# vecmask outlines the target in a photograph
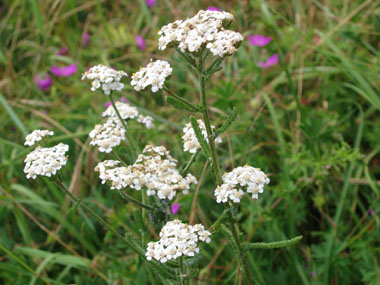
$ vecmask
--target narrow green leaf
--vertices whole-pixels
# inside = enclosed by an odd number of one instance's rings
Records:
[[[203,152],[203,153],[207,159],[210,157],[210,152],[209,147],[203,135],[201,130],[195,117],[191,116],[190,117],[190,121],[197,139],[200,145]]]
[[[222,126],[215,131],[214,137],[216,137],[225,132],[232,124],[235,120],[237,116],[237,111],[235,106],[232,111],[229,115],[227,119]]]
[[[169,95],[165,97],[167,103],[173,106],[178,109],[183,110],[187,110],[191,112],[198,112],[199,110],[198,108],[187,102],[179,99]]]
[[[0,94],[0,102],[3,107],[5,110],[9,115],[15,124],[17,126],[24,136],[28,135],[28,131],[26,129],[24,125],[21,121],[17,115],[14,111],[12,107],[8,104],[7,100],[3,97],[1,93]]]
[[[292,239],[282,241],[265,243],[266,242],[254,243],[243,243],[242,245],[242,249],[245,251],[247,251],[251,249],[265,249],[280,248],[285,247],[296,244],[297,243],[303,238],[302,236],[298,236]]]

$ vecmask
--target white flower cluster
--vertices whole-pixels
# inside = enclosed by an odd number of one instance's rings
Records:
[[[160,89],[162,89],[166,78],[172,74],[172,69],[170,65],[167,61],[157,60],[153,62],[151,58],[151,62],[137,72],[131,76],[132,79],[131,84],[136,89],[134,90],[139,91],[143,90],[150,85],[152,92],[156,92]]]
[[[178,191],[181,191],[185,194],[187,194],[191,184],[197,184],[197,180],[193,175],[189,174],[184,178],[176,168],[178,162],[172,158],[166,148],[162,146],[155,147],[148,144],[133,165],[116,167],[120,163],[117,161],[108,160],[100,163],[96,166],[95,171],[99,172],[99,176],[103,184],[107,182],[111,182],[111,189],[115,189],[120,190],[127,187],[137,190],[146,187],[148,196],[157,195],[159,199],[167,199],[172,200]]]
[[[42,140],[43,138],[44,137],[50,135],[50,136],[54,135],[54,133],[53,131],[45,130],[37,130],[39,129],[33,131],[33,132],[26,136],[24,145],[32,146],[37,142]]]
[[[92,80],[92,84],[91,90],[94,91],[101,87],[104,93],[108,95],[113,91],[120,91],[124,88],[124,84],[120,82],[123,76],[128,76],[124,71],[117,71],[104,65],[100,64],[92,67],[82,75],[82,80],[86,79]]]
[[[111,104],[102,114],[103,117],[108,117],[107,121],[103,124],[99,124],[95,126],[94,130],[91,131],[89,135],[91,139],[90,144],[94,145],[99,147],[99,151],[108,153],[111,152],[113,147],[120,145],[121,141],[125,140],[125,136],[126,132],[115,111]],[[149,129],[153,127],[153,120],[150,116],[146,116],[140,115],[136,107],[131,106],[127,103],[120,102],[116,102],[115,104],[121,116],[124,120],[137,118],[137,122],[145,125],[145,127]]]
[[[226,55],[230,55],[234,54],[237,50],[237,46],[238,48],[243,40],[243,38],[241,34],[233,31],[227,30],[224,31],[219,32],[214,36],[215,40],[216,41],[207,43],[206,48],[208,48],[214,56],[224,57]]]
[[[100,124],[96,125],[94,129],[89,133],[90,139],[91,137],[90,145],[98,146],[100,152],[104,152],[108,153],[111,152],[113,147],[120,145],[121,141],[125,140],[125,134],[126,132],[119,119],[114,117],[109,117],[105,123],[101,125]]]
[[[201,147],[197,139],[193,129],[191,123],[187,123],[189,124],[186,124],[183,130],[184,135],[182,136],[184,147],[184,151],[192,153],[195,153]],[[201,119],[197,120],[199,127],[202,132],[202,134],[206,141],[208,141],[206,128],[204,123]],[[215,139],[215,143],[218,144],[222,142],[222,140],[219,136]],[[212,129],[215,129],[214,125],[213,127],[212,125]]]
[[[160,240],[156,242],[149,242],[147,246],[146,256],[147,260],[152,260],[153,258],[162,263],[164,263],[170,260],[183,256],[193,256],[199,252],[198,241],[202,241],[208,243],[212,240],[210,238],[211,234],[209,231],[205,230],[203,225],[199,224],[192,226],[181,222],[181,221],[177,219],[172,221],[167,222],[165,226],[161,230],[159,236],[160,236]]]
[[[153,118],[149,116],[147,116],[139,115],[137,119],[137,122],[145,125],[146,128],[149,129],[153,128]]]
[[[269,184],[270,180],[262,170],[249,166],[244,166],[242,167],[238,167],[227,173],[223,174],[223,184],[218,186],[215,190],[214,194],[217,199],[217,203],[221,202],[226,203],[229,199],[235,203],[239,203],[241,198],[246,193],[239,188],[245,188],[247,193],[251,193],[253,199],[258,199],[258,193],[263,193],[265,184]]]
[[[136,107],[131,106],[127,103],[126,103],[118,101],[115,104],[120,114],[123,119],[133,119],[137,117],[139,113]],[[116,114],[115,110],[112,105],[107,107],[106,112],[105,110],[102,114],[103,117],[112,117],[117,118],[117,114]]]
[[[51,175],[55,175],[58,170],[62,168],[67,162],[67,158],[65,155],[69,148],[69,146],[62,143],[49,148],[38,147],[33,151],[29,153],[24,161],[26,164],[24,168],[24,172],[28,175],[25,177],[35,179],[38,175],[50,177]]]
[[[222,57],[227,55],[231,55],[236,51],[243,39],[241,34],[225,29],[234,19],[233,15],[226,12],[212,11],[206,10],[208,11],[201,10],[192,18],[185,20],[178,20],[163,27],[161,29],[158,34],[160,35],[159,42],[159,49],[162,50],[169,46],[174,46],[178,48],[183,52],[187,52],[194,53],[198,52],[205,47],[211,51],[215,55]]]

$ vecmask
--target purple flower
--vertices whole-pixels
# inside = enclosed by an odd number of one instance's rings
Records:
[[[270,43],[272,39],[271,37],[267,37],[263,35],[256,34],[254,35],[248,35],[248,40],[249,40],[251,45],[254,46],[265,46]]]
[[[103,104],[105,105],[103,106],[108,107],[112,105],[113,104],[109,101]]]
[[[369,209],[369,215],[372,216],[374,215],[374,210],[373,209]]]
[[[11,124],[9,127],[9,129],[11,132],[15,132],[16,129],[14,125]]]
[[[266,58],[265,62],[259,61],[258,64],[260,67],[265,69],[277,64],[279,60],[279,56],[277,53],[272,56]]]
[[[48,89],[52,86],[53,83],[52,80],[48,74],[46,74],[42,77],[43,76],[39,75],[40,74],[36,75],[34,79],[35,83],[40,90],[44,91]]]
[[[74,64],[67,66],[62,67],[52,66],[50,70],[50,72],[54,75],[58,77],[65,77],[73,75],[77,70],[77,62],[74,63]]]
[[[135,37],[135,40],[137,45],[140,50],[145,50],[145,41],[143,37],[139,35]]]
[[[85,47],[89,44],[90,39],[90,35],[87,33],[83,33],[82,36],[82,46]]]
[[[219,12],[223,11],[223,10],[215,6],[210,6],[206,9],[212,11],[219,11]]]
[[[146,0],[146,4],[150,7],[153,7],[154,6],[156,1],[154,0]]]
[[[172,213],[175,214],[179,211],[180,205],[181,204],[172,204],[171,207]]]
[[[311,276],[314,277],[316,277],[317,274],[314,270],[312,273],[311,271]]]
[[[55,54],[59,56],[61,55],[64,55],[68,53],[68,48],[66,47],[61,47],[57,53]]]
[[[151,213],[148,213],[148,216],[150,220],[152,220],[152,216]]]

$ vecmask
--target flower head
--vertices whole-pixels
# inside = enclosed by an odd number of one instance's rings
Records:
[[[39,75],[35,76],[34,80],[36,85],[37,85],[40,90],[44,91],[48,89],[52,86],[53,82],[51,78],[48,74],[46,74],[43,76]]]
[[[234,18],[232,14],[222,11],[209,10],[205,11],[201,10],[192,18],[185,20],[178,20],[163,27],[159,32],[159,49],[162,50],[172,46],[178,48],[183,52],[196,53],[205,48],[209,49],[213,54],[222,57],[230,55],[236,51],[240,44],[243,38],[240,34],[232,31],[225,30],[225,28],[232,22]]]
[[[270,42],[272,39],[271,37],[267,37],[263,35],[256,34],[254,35],[249,35],[248,37],[249,41],[252,46],[265,46],[270,43]]]
[[[202,148],[201,147],[198,141],[193,128],[192,127],[191,123],[187,123],[189,124],[186,124],[183,130],[184,135],[182,136],[184,148],[184,151],[192,153],[195,153],[198,149]],[[207,140],[207,133],[205,125],[203,121],[199,119],[198,121],[197,119],[198,125],[204,138]],[[215,143],[218,144],[222,142],[222,138],[218,137],[216,138],[215,139]],[[216,127],[212,126],[212,130]]]
[[[175,203],[171,205],[172,214],[176,214],[179,210],[180,206],[180,204],[176,203]]]
[[[212,240],[210,238],[211,234],[209,231],[205,230],[203,225],[197,224],[193,226],[183,223],[178,219],[167,222],[165,226],[161,230],[159,236],[160,236],[160,240],[156,242],[152,242],[148,243],[146,254],[147,260],[155,259],[163,264],[169,260],[176,259],[182,256],[193,256],[197,253],[199,253],[198,242],[201,241],[208,243]]]
[[[153,7],[155,4],[156,0],[146,0],[146,2],[149,7]]]
[[[58,77],[67,77],[72,75],[76,73],[77,69],[77,63],[75,62],[74,64],[67,66],[62,67],[52,66],[50,70],[50,72],[54,75]]]
[[[139,115],[137,119],[137,122],[141,124],[145,125],[146,128],[149,129],[153,128],[153,118],[151,116],[147,116]]]
[[[45,130],[37,130],[39,129],[33,131],[33,132],[26,136],[26,139],[24,145],[32,146],[33,145],[38,141],[40,141],[46,136],[50,136],[54,135],[54,133],[53,131]]]
[[[117,71],[104,65],[100,64],[92,67],[82,75],[82,80],[86,79],[92,80],[92,84],[91,91],[94,91],[101,87],[104,93],[108,95],[113,91],[120,91],[124,88],[124,84],[120,82],[123,77],[128,75],[123,71]]]
[[[23,171],[27,174],[26,176],[29,180],[30,178],[34,179],[38,176],[45,176],[49,177],[53,175],[65,165],[67,161],[67,157],[65,155],[70,146],[60,143],[53,147],[48,148],[44,148],[38,147],[33,151],[29,153],[24,161],[26,163]]]
[[[185,177],[182,176],[176,168],[178,162],[172,158],[164,146],[155,147],[148,144],[144,149],[142,154],[139,155],[134,164],[128,166],[114,167],[120,163],[116,161],[107,161],[98,164],[94,171],[99,172],[99,176],[103,184],[107,182],[111,182],[111,189],[115,189],[120,190],[127,187],[140,191],[145,186],[148,196],[157,195],[159,199],[165,199],[172,200],[178,191],[181,191],[185,194],[187,194],[191,184],[197,184],[196,178],[190,174]]]
[[[123,119],[133,119],[137,117],[139,113],[138,112],[137,108],[130,105],[130,104],[118,101],[118,102],[114,103]],[[116,114],[115,110],[111,104],[102,114],[102,117],[110,117],[117,118],[117,114]]]
[[[221,202],[226,203],[229,199],[235,203],[239,203],[241,198],[243,197],[245,193],[242,189],[245,189],[247,193],[251,193],[253,199],[258,199],[258,194],[263,193],[265,184],[268,184],[270,181],[268,177],[260,169],[249,166],[245,166],[241,167],[237,167],[232,171],[224,174],[222,178],[224,183],[215,189],[214,194],[219,204]]]
[[[100,152],[104,152],[108,153],[112,151],[112,147],[113,148],[120,145],[121,141],[125,140],[125,134],[126,132],[119,119],[114,117],[109,117],[107,121],[104,124],[95,126],[94,130],[91,131],[89,135],[91,139],[90,145],[94,145],[98,146]]]
[[[167,61],[158,60],[154,61],[151,60],[151,62],[137,72],[133,74],[131,78],[132,78],[131,84],[136,89],[134,90],[139,91],[143,90],[149,86],[151,86],[152,92],[156,92],[160,89],[162,89],[166,78],[170,76],[172,72],[172,69],[170,65]]]
[[[139,35],[135,37],[135,40],[137,45],[140,50],[145,50],[145,41],[143,37],[144,36],[142,36]]]
[[[272,56],[266,58],[265,62],[259,61],[258,64],[261,68],[268,68],[277,64],[279,60],[279,56],[277,53]]]

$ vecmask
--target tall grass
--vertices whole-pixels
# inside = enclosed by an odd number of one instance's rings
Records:
[[[266,54],[280,53],[280,64],[264,70],[257,67],[263,49],[250,46],[246,40],[236,55],[227,60],[223,70],[213,79],[210,99],[212,120],[220,125],[227,116],[222,110],[231,111],[234,105],[241,115],[223,136],[223,145],[218,149],[225,172],[244,163],[257,166],[270,173],[271,183],[259,201],[243,200],[238,217],[248,242],[277,241],[303,235],[303,241],[288,249],[251,249],[247,258],[256,281],[268,284],[377,284],[380,279],[379,224],[380,201],[380,125],[379,118],[380,102],[379,49],[380,1],[267,1],[261,0],[239,1],[157,1],[156,7],[150,8],[140,1],[21,1],[12,0],[2,4],[0,15],[0,75],[0,284],[113,284],[148,284],[149,270],[143,266],[142,259],[117,240],[114,234],[78,208],[72,207],[64,194],[49,180],[28,181],[23,174],[23,161],[28,151],[23,146],[25,134],[36,128],[54,129],[60,141],[70,145],[70,160],[61,173],[72,178],[68,188],[88,206],[120,232],[132,231],[139,235],[138,219],[134,216],[133,207],[99,183],[92,169],[103,156],[90,147],[87,134],[99,120],[106,98],[91,93],[79,77],[86,67],[101,62],[125,70],[130,74],[152,58],[168,58],[175,66],[171,88],[187,98],[198,98],[199,92],[190,83],[197,79],[188,72],[187,66],[174,54],[156,53],[158,28],[174,20],[191,16],[200,9],[213,5],[233,13],[237,20],[234,28],[245,36],[257,33],[273,36],[274,40],[266,49]],[[184,163],[191,157],[181,151],[181,129],[189,117],[167,106],[162,96],[136,92],[129,86],[123,94],[144,114],[154,114],[157,128],[139,136],[145,141],[168,146],[175,158]],[[221,234],[214,234],[212,243],[204,247],[198,261],[200,272],[200,284],[235,284],[239,281],[238,261]],[[213,173],[198,156],[191,170],[195,173],[204,173],[197,198],[205,207],[192,207],[192,195],[179,198],[181,218],[210,226],[224,210],[213,202]],[[34,86],[33,78],[38,73],[47,72],[51,66],[78,61],[79,71],[69,78],[53,78],[54,84],[49,91],[42,92]],[[143,35],[146,40],[146,51],[139,51],[135,43],[135,35]],[[89,46],[81,47],[81,37],[86,24],[91,37]],[[69,54],[62,56],[54,55],[63,46],[68,46]],[[157,231],[150,226],[153,236]]]

